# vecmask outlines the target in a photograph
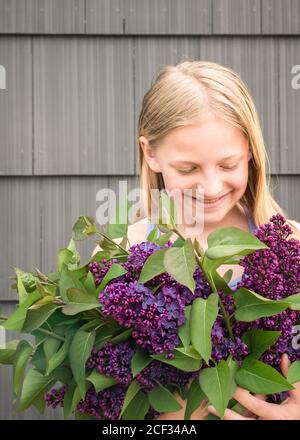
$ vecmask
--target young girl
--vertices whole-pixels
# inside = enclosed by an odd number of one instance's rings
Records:
[[[207,236],[217,228],[233,226],[253,233],[258,226],[268,222],[271,216],[277,213],[287,216],[273,198],[269,188],[269,166],[260,124],[255,106],[247,88],[238,75],[230,69],[211,62],[186,61],[174,66],[165,66],[159,73],[144,97],[138,123],[138,144],[140,171],[140,185],[143,192],[146,217],[130,226],[128,236],[131,245],[145,240],[149,232],[154,226],[151,222],[151,189],[183,190],[190,189],[195,198],[198,185],[203,189],[203,231],[196,236],[204,250],[207,248]],[[242,416],[228,409],[225,413],[225,419],[300,419],[300,383],[297,383],[289,398],[280,405],[267,403],[264,396],[254,396],[239,387],[233,397],[248,410],[248,417]],[[221,276],[229,269],[233,269],[233,280],[230,285],[233,289],[243,273],[243,267],[236,265],[231,267],[227,265],[218,270]],[[158,419],[183,419],[186,403],[176,396],[182,407],[179,412],[162,414]],[[192,414],[192,419],[201,419],[210,412],[216,415],[215,409],[209,406],[206,410],[203,405]],[[289,220],[295,238],[300,239],[300,223]],[[286,376],[289,363],[288,355],[283,355],[282,360],[282,371]],[[183,221],[179,226],[182,235],[188,238],[186,222],[183,216]],[[194,208],[197,200],[193,199]]]

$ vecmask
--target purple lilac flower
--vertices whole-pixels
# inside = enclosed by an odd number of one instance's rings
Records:
[[[259,250],[243,258],[239,263],[245,268],[241,281],[236,288],[245,287],[258,293],[261,295],[273,300],[281,300],[298,292],[300,287],[300,248],[299,241],[295,239],[287,239],[292,234],[292,230],[281,214],[277,214],[271,217],[270,222],[262,226],[256,231],[255,236],[261,241],[267,245],[269,249]],[[293,328],[300,320],[300,311],[295,311],[287,309],[276,315],[262,318],[250,323],[237,322],[235,325],[235,334],[240,335],[246,331],[252,329],[256,329],[280,331],[281,335],[275,344],[263,354],[261,360],[266,363],[280,370],[280,361],[283,353],[288,353],[291,362],[300,359],[300,351],[292,348]]]
[[[100,418],[104,417],[114,420],[119,418],[120,413],[128,387],[133,379],[131,371],[131,363],[134,352],[129,342],[122,342],[114,345],[110,342],[106,342],[100,350],[93,349],[91,355],[87,361],[87,367],[96,369],[101,373],[105,374],[114,378],[118,384],[97,393],[93,387],[89,389],[84,399],[77,406],[78,411]],[[142,390],[146,394],[159,384],[165,385],[170,384],[180,387],[185,386],[190,378],[195,377],[195,373],[184,372],[170,365],[154,360],[150,364],[139,373],[136,378],[140,385]],[[154,418],[159,413],[152,408],[150,408],[145,418]]]
[[[59,406],[60,407],[62,407],[64,402],[64,397],[68,387],[66,384],[61,387],[57,389],[53,388],[51,391],[46,394],[45,399],[47,407],[55,408]]]
[[[81,400],[78,404],[76,409],[81,413],[91,415],[99,419],[108,418],[106,419],[116,420],[118,419],[122,408],[127,389],[127,386],[119,384],[117,384],[109,388],[101,391],[97,393],[94,387],[91,387],[87,392],[84,400]]]
[[[130,272],[136,273],[140,273],[146,261],[150,255],[157,251],[161,249],[172,247],[172,242],[169,241],[163,246],[150,242],[145,241],[134,245],[129,248],[129,255],[126,262],[123,264],[124,268]]]
[[[185,306],[191,303],[195,298],[200,296],[207,297],[211,289],[204,280],[204,276],[200,272],[200,267],[195,271],[196,289],[194,296],[186,287],[181,285],[174,280],[160,287],[156,292],[152,292],[148,287],[137,282],[124,283],[117,281],[109,283],[106,287],[99,295],[99,299],[103,306],[102,312],[106,316],[112,316],[117,322],[125,327],[133,327],[132,337],[136,340],[137,344],[146,349],[152,354],[160,354],[165,352],[168,359],[174,357],[173,350],[180,342],[178,335],[178,327],[182,325],[186,320],[184,312]]]
[[[157,276],[143,285],[137,281],[139,273],[148,257],[156,251],[167,247],[171,247],[173,243],[169,242],[163,247],[149,242],[143,242],[130,248],[127,262],[123,263],[124,268],[131,274],[127,279],[120,277],[111,281],[99,295],[99,300],[103,307],[102,311],[105,316],[111,316],[121,325],[127,328],[133,328],[132,336],[140,346],[146,349],[151,353],[160,354],[166,351],[166,357],[172,358],[174,347],[180,343],[178,335],[178,327],[185,322],[184,308],[197,297],[207,298],[211,290],[200,267],[195,270],[194,276],[196,287],[194,294],[186,287],[178,283],[167,273]],[[102,279],[107,270],[102,267],[101,274],[93,272],[98,282]],[[159,287],[153,290],[152,286]],[[132,277],[137,277],[133,282]]]
[[[147,393],[156,387],[158,382],[162,385],[166,385],[171,384],[177,386],[181,388],[185,386],[191,378],[195,376],[194,371],[193,373],[180,370],[171,365],[165,364],[161,362],[154,360],[138,374],[136,378],[140,385],[143,390]],[[199,372],[198,370],[197,375],[198,377]]]
[[[124,401],[127,390],[127,386],[117,384],[107,389],[97,393],[93,386],[88,390],[86,394],[85,399],[80,401],[76,408],[80,413],[92,415],[98,419],[103,419],[118,420],[120,416],[121,411]],[[160,414],[152,407],[150,407],[144,419],[152,419]]]
[[[134,351],[128,342],[122,342],[115,345],[108,341],[100,350],[93,348],[90,356],[87,361],[87,368],[96,368],[98,372],[111,377],[121,384],[125,385],[129,385],[132,380],[131,367],[131,361],[134,354]]]

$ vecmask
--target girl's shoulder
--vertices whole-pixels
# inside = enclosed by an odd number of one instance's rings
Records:
[[[292,225],[300,232],[300,223],[294,220],[292,220],[288,219],[288,222]]]

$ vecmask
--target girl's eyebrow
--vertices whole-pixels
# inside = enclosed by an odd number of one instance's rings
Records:
[[[191,161],[173,161],[168,164],[172,166],[175,165],[184,164],[188,164],[197,165],[197,164]],[[237,158],[238,160],[242,159],[243,155],[234,154],[223,158],[218,162],[220,162],[233,158]]]

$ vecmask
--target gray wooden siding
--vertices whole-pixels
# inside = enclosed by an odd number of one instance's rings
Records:
[[[57,34],[80,34],[85,32],[85,0],[0,0],[0,32],[5,33],[19,33],[23,34],[28,33],[32,34],[36,33]]]
[[[32,145],[33,141],[32,124],[32,65],[31,42],[30,37],[0,36],[0,64],[5,68],[6,74],[6,89],[0,89],[0,129],[1,137],[0,160],[0,175],[32,175]]]
[[[300,0],[0,0],[0,65],[6,70],[6,89],[0,89],[0,197],[1,217],[0,240],[0,309],[3,314],[10,314],[16,304],[16,293],[11,290],[13,267],[31,270],[35,267],[47,272],[56,268],[57,251],[68,244],[73,224],[79,215],[95,215],[98,204],[96,194],[102,187],[117,188],[120,180],[127,180],[129,189],[137,185],[136,125],[143,97],[157,71],[166,64],[175,64],[186,59],[198,59],[218,62],[236,70],[247,84],[256,104],[272,169],[272,184],[274,196],[292,219],[300,221],[299,187],[300,183],[299,131],[300,93]],[[17,415],[12,407],[11,368],[0,366],[0,419],[62,418],[61,410],[48,410],[44,417],[33,409]],[[95,246],[94,237],[78,244],[83,261],[87,261]],[[10,340],[19,336],[10,332],[6,335]]]

